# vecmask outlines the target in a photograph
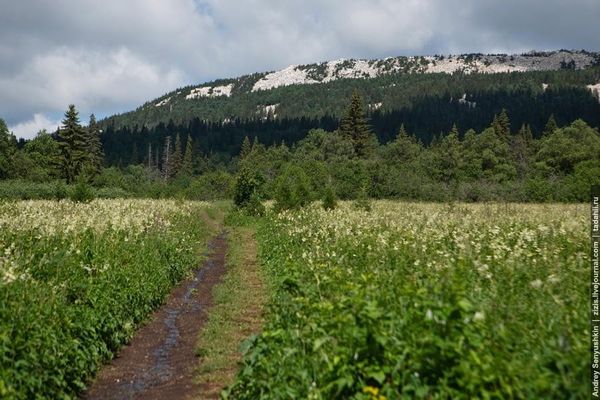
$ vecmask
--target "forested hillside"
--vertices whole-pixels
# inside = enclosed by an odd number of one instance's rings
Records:
[[[361,65],[359,61],[348,60],[348,72],[338,68],[337,75],[329,75],[330,63],[315,64],[276,72],[250,75],[235,79],[217,81],[197,87],[182,88],[146,104],[134,111],[101,120],[107,162],[111,165],[125,165],[142,161],[147,155],[149,146],[160,150],[166,136],[190,135],[194,141],[196,153],[211,153],[237,154],[244,136],[257,137],[264,144],[285,142],[291,144],[304,137],[311,128],[335,129],[353,91],[358,90],[363,97],[365,107],[376,135],[384,143],[392,139],[402,123],[426,145],[455,124],[463,131],[472,128],[479,131],[489,124],[494,115],[506,108],[514,126],[529,124],[535,137],[539,137],[550,114],[562,125],[579,118],[594,126],[600,126],[600,77],[599,56],[594,53],[563,53],[559,52],[544,56],[520,56],[511,65],[510,56],[506,56],[506,73],[499,67],[492,71],[466,68],[475,65],[487,66],[481,55],[457,56],[451,75],[442,69],[420,70],[414,65],[429,65],[406,58],[404,69],[393,69],[399,59],[380,60],[378,72],[374,74],[372,64]],[[539,59],[531,68],[523,67],[521,59]],[[437,66],[448,60],[437,57]],[[486,61],[489,69],[496,64]],[[556,62],[558,53],[563,59]],[[570,54],[574,59],[564,58]],[[461,60],[460,69],[456,60]]]
[[[87,127],[81,125],[75,106],[70,105],[58,133],[40,132],[36,138],[25,143],[17,141],[0,119],[0,178],[7,181],[0,186],[0,197],[47,198],[103,196],[178,197],[209,200],[255,194],[257,199],[277,198],[278,194],[299,191],[304,202],[328,195],[346,199],[374,197],[431,200],[583,201],[588,198],[590,185],[600,177],[600,99],[599,95],[600,69],[592,53],[573,53],[573,60],[556,60],[562,52],[543,56],[532,55],[515,57],[511,72],[497,72],[499,56],[477,56],[461,59],[461,68],[439,57],[436,65],[453,65],[453,74],[428,70],[394,70],[397,58],[379,65],[375,74],[373,64],[355,63],[331,73],[331,63],[320,64],[322,69],[310,66],[241,78],[236,85],[216,81],[212,86],[180,89],[175,97],[164,97],[133,112],[95,122],[93,114]],[[294,182],[305,182],[298,189],[285,186]],[[81,184],[79,189],[62,187],[66,184]],[[431,65],[422,62],[421,67],[432,69]],[[365,74],[356,77],[347,71]],[[484,69],[470,70],[465,65]]]

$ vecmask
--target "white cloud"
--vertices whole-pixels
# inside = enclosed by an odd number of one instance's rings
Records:
[[[40,130],[45,129],[50,133],[55,131],[60,125],[60,120],[56,121],[50,119],[46,116],[40,113],[35,113],[32,119],[28,121],[20,123],[16,125],[8,128],[9,130],[19,138],[31,139],[35,137]]]
[[[344,57],[367,58],[388,56],[470,52],[508,52],[535,49],[580,48],[599,50],[596,38],[600,35],[600,6],[597,0],[508,0],[501,2],[490,0],[249,0],[127,0],[62,0],[58,3],[39,0],[20,0],[3,9],[0,16],[0,114],[11,126],[33,120],[34,113],[51,114],[64,111],[69,103],[74,103],[86,117],[93,111],[100,116],[130,110],[177,87],[225,77]]]

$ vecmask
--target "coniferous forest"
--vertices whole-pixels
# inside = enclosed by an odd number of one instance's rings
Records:
[[[600,103],[591,92],[577,87],[566,86],[541,92],[504,88],[476,93],[461,101],[441,96],[425,96],[398,110],[369,112],[363,95],[356,87],[344,101],[344,110],[338,116],[262,118],[214,122],[191,118],[188,123],[160,122],[151,127],[113,127],[109,120],[97,122],[92,114],[87,127],[83,125],[74,106],[69,106],[61,128],[55,133],[40,132],[35,139],[26,142],[16,140],[3,122],[0,126],[2,161],[0,172],[2,197],[25,198],[55,198],[69,195],[111,197],[117,196],[166,197],[177,196],[194,199],[231,198],[234,194],[237,173],[243,165],[250,166],[260,186],[260,199],[275,198],[277,191],[277,177],[292,164],[308,184],[307,198],[321,199],[328,187],[338,198],[351,199],[363,194],[375,198],[392,198],[440,201],[454,200],[469,201],[581,201],[587,198],[590,186],[600,175],[600,136],[596,127],[600,124]],[[522,75],[513,74],[520,83]],[[355,84],[363,80],[347,80]]]

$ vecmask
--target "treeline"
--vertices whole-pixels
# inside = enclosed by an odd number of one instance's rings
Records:
[[[592,126],[600,126],[600,103],[590,90],[580,87],[548,87],[545,91],[527,86],[520,90],[507,90],[500,82],[498,89],[487,89],[480,92],[468,92],[464,98],[460,95],[453,97],[448,93],[443,95],[427,94],[411,101],[410,105],[402,106],[402,99],[396,99],[399,109],[388,109],[370,110],[365,101],[365,109],[368,113],[372,129],[381,143],[386,143],[394,139],[401,124],[427,146],[437,137],[446,133],[455,123],[460,129],[461,137],[469,127],[479,132],[488,126],[493,116],[505,108],[515,128],[528,123],[535,138],[540,138],[550,114],[562,125],[581,118]],[[192,116],[188,122],[177,123],[172,120],[167,123],[160,122],[152,127],[140,126],[116,128],[105,121],[102,139],[106,154],[107,165],[122,166],[146,162],[149,147],[161,153],[166,136],[191,137],[194,143],[194,154],[219,154],[226,158],[237,155],[244,137],[258,138],[261,143],[268,145],[284,142],[291,145],[304,138],[310,129],[322,129],[330,132],[337,129],[341,115],[328,114],[321,116],[262,118],[246,119],[238,118],[225,122],[212,122]]]
[[[479,132],[472,129],[462,132],[455,126],[443,136],[436,137],[428,147],[402,125],[393,141],[380,146],[365,118],[356,93],[338,131],[328,132],[320,129],[310,131],[307,137],[291,147],[284,145],[265,146],[255,141],[250,152],[241,158],[246,170],[237,183],[235,190],[236,194],[242,189],[261,198],[274,198],[278,203],[296,205],[307,200],[287,201],[291,197],[308,197],[308,201],[331,197],[331,190],[341,199],[354,199],[366,196],[374,198],[396,198],[435,201],[585,201],[589,198],[591,185],[600,183],[600,132],[579,119],[560,127],[552,115],[548,120],[539,139],[535,138],[529,125],[524,123],[515,130],[505,109],[494,116],[488,127]],[[252,191],[247,188],[248,176],[252,177]],[[248,202],[252,195],[248,194],[244,197]],[[280,178],[291,174],[292,178]]]
[[[308,134],[293,143],[283,140],[271,144],[263,142],[260,136],[245,135],[239,144],[231,144],[231,151],[237,148],[237,154],[199,151],[206,143],[188,134],[165,135],[160,144],[153,143],[133,148],[130,162],[123,162],[122,167],[98,164],[103,152],[97,141],[99,130],[92,117],[87,128],[80,125],[74,107],[70,107],[58,132],[51,135],[43,132],[20,148],[4,123],[0,123],[0,186],[0,197],[28,198],[63,197],[69,189],[64,184],[76,183],[88,191],[87,196],[116,197],[129,196],[152,197],[177,197],[206,200],[234,197],[240,205],[252,199],[254,205],[264,199],[275,199],[279,202],[288,201],[291,206],[326,197],[332,202],[337,198],[396,198],[432,201],[586,201],[592,184],[600,184],[600,133],[581,118],[567,124],[561,123],[551,114],[539,132],[526,123],[515,124],[511,114],[504,109],[495,114],[482,129],[461,130],[456,124],[446,132],[431,136],[428,143],[401,123],[393,139],[385,143],[380,141],[366,115],[364,102],[356,91],[340,122],[330,120],[331,129],[307,129]]]

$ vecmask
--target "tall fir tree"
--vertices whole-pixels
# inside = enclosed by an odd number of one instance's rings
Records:
[[[241,147],[240,154],[240,159],[243,160],[249,155],[252,149],[252,146],[249,139],[247,135],[246,135],[243,140]]]
[[[376,144],[376,139],[369,125],[363,109],[362,100],[359,93],[355,90],[352,95],[351,101],[348,109],[340,124],[339,132],[344,136],[351,140],[353,144],[355,152],[359,157],[367,157],[371,154]]]
[[[495,115],[491,126],[494,130],[494,131],[503,141],[508,142],[511,134],[511,129],[510,120],[507,113],[506,109],[502,109],[501,114]]]
[[[172,164],[172,158],[173,160],[172,153],[171,140],[171,136],[165,136],[165,143],[163,153],[162,170],[163,178],[165,181],[171,178],[173,173]]]
[[[137,143],[134,142],[132,146],[132,151],[130,163],[132,165],[137,165],[139,162],[138,146]]]
[[[90,115],[88,128],[87,128],[85,137],[87,154],[87,163],[86,172],[91,176],[88,178],[92,178],[101,172],[104,156],[100,135],[100,130],[97,124],[94,113]]]
[[[148,144],[147,167],[148,169],[152,169],[153,167],[153,163],[152,148],[152,144],[150,141]]]
[[[524,177],[529,171],[529,165],[534,153],[533,145],[534,141],[530,126],[527,124],[522,124],[520,129],[513,139],[511,149],[511,155],[518,174],[520,177]]]
[[[180,175],[189,176],[193,175],[193,144],[191,136],[188,134],[185,151],[180,170]]]
[[[59,128],[57,136],[59,142],[60,150],[58,161],[63,176],[68,183],[73,183],[77,179],[83,168],[85,163],[88,159],[88,148],[86,140],[86,130],[81,126],[78,113],[74,105],[71,104],[66,112],[61,128]]]
[[[555,132],[559,127],[555,119],[554,114],[551,114],[549,117],[547,122],[543,131],[543,136],[548,136]]]
[[[176,135],[174,148],[172,156],[172,176],[178,175],[181,168],[182,163],[183,159],[182,146],[180,135],[178,132]]]

